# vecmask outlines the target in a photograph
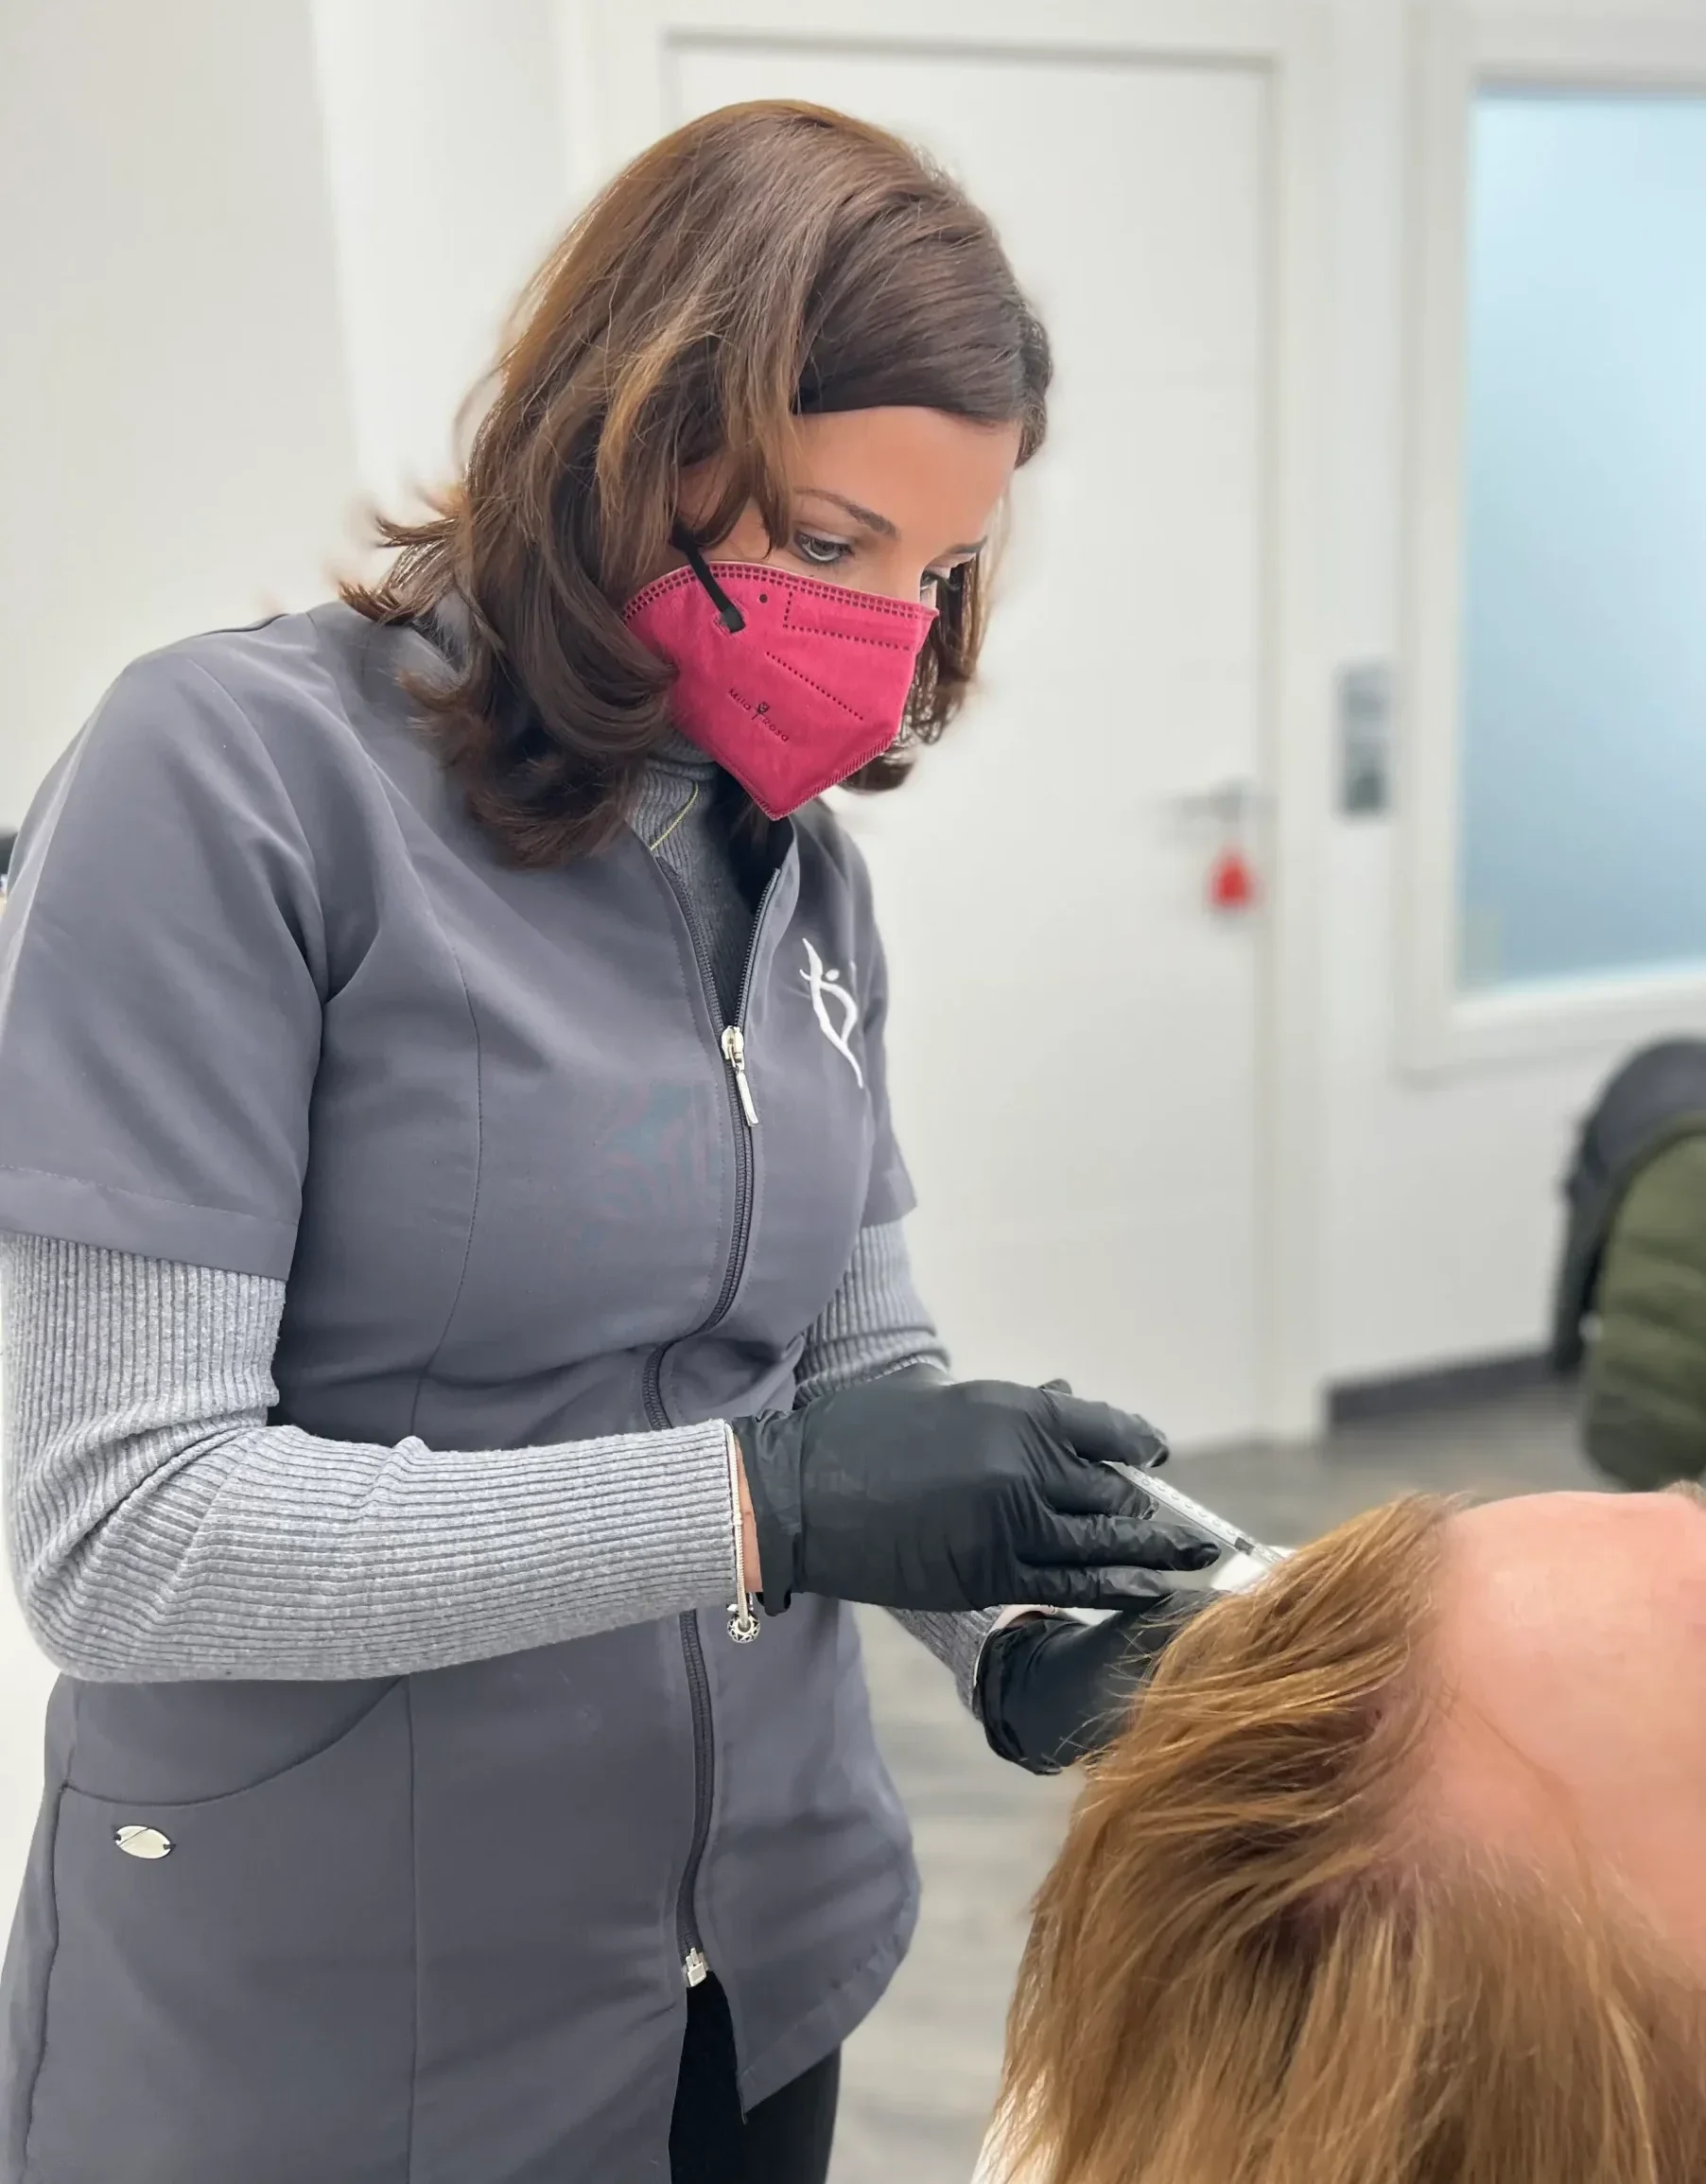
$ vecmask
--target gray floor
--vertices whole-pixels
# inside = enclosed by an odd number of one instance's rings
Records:
[[[945,1675],[897,1625],[877,1615],[866,1623],[867,1660],[878,1722],[893,1771],[913,1819],[925,1885],[924,1912],[915,1948],[882,2006],[848,2047],[833,2184],[968,2184],[997,2078],[1003,2012],[1022,1940],[1026,1900],[1047,1866],[1071,1798],[1067,1784],[1035,1780],[995,1760],[960,1710]],[[1497,1494],[1595,1483],[1575,1449],[1567,1401],[1548,1389],[1471,1408],[1342,1430],[1318,1449],[1278,1451],[1242,1448],[1176,1460],[1180,1484],[1270,1541],[1305,1540],[1363,1508],[1412,1487]]]

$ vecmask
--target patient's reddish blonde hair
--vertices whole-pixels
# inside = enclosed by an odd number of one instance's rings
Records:
[[[1213,1605],[1176,1638],[1120,1739],[1090,1773],[1059,1860],[1040,1893],[1010,2022],[1001,2135],[1023,2184],[1698,2184],[1706,2175],[1706,2016],[1701,1994],[1579,1877],[1541,1877],[1448,1849],[1418,1832],[1414,1796],[1436,1693],[1426,1664],[1449,1503],[1415,1496],[1364,1515],[1301,1552],[1254,1590]]]

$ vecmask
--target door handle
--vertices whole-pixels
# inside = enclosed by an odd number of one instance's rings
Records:
[[[1214,820],[1228,830],[1241,830],[1265,812],[1272,801],[1269,793],[1249,777],[1234,777],[1199,790],[1183,793],[1171,800],[1173,809],[1185,817]]]

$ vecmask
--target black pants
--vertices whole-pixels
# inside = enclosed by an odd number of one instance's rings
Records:
[[[835,2053],[754,2107],[742,2121],[737,2086],[735,2048],[726,2000],[714,1979],[692,1989],[670,2131],[671,2184],[827,2184],[839,2088],[840,2054]]]

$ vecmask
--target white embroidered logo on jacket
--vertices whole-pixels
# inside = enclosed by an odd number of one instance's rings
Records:
[[[849,1044],[850,1036],[860,1015],[859,1005],[853,993],[842,984],[839,969],[827,969],[809,936],[803,942],[808,966],[799,973],[808,987],[818,1022],[827,1041],[846,1059],[862,1090],[865,1087],[862,1064]]]

